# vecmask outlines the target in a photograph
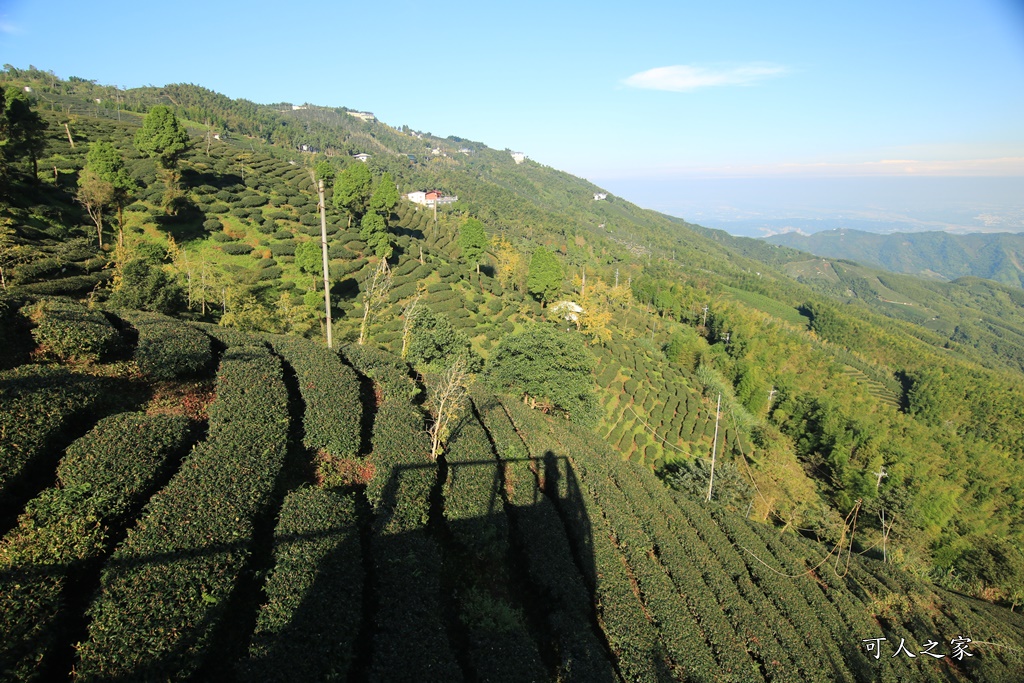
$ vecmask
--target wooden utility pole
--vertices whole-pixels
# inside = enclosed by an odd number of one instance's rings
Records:
[[[333,348],[332,319],[331,315],[330,292],[328,248],[327,240],[326,217],[324,186],[323,179],[319,179],[318,183],[319,205],[321,224],[321,238],[323,271],[325,304],[326,324],[326,338],[328,348]]]
[[[715,463],[716,457],[718,432],[719,428],[719,424],[721,397],[721,392],[718,395],[716,410],[716,419],[712,453],[711,473],[709,479],[709,487],[706,501],[711,502]]]
[[[706,326],[706,319],[709,306],[706,303],[705,305],[702,310],[703,310],[702,326]]]

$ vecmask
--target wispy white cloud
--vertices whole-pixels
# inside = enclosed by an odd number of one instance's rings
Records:
[[[20,27],[9,21],[6,18],[0,17],[0,34],[12,35],[21,33]]]
[[[1024,155],[992,158],[954,159],[887,159],[853,162],[768,163],[764,164],[672,165],[674,164],[647,166],[631,170],[619,168],[612,172],[591,174],[591,179],[604,181],[630,179],[675,177],[680,178],[753,178],[776,177],[864,177],[875,176],[984,177],[1024,177]]]
[[[782,75],[789,71],[784,66],[766,63],[753,63],[744,65],[724,67],[705,67],[689,65],[679,65],[658,67],[634,74],[623,80],[624,84],[636,88],[660,90],[676,92],[688,92],[700,88],[718,86],[747,86],[762,80]]]

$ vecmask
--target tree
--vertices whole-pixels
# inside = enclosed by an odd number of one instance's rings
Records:
[[[86,167],[79,176],[78,185],[77,200],[81,203],[96,226],[99,246],[102,250],[103,244],[103,215],[105,210],[114,200],[116,191],[113,185],[100,177],[97,172]]]
[[[399,195],[394,181],[391,175],[387,172],[385,172],[373,193],[369,202],[369,210],[380,215],[387,223],[391,213],[397,204],[399,199]],[[360,167],[365,165],[359,163]]]
[[[419,305],[411,314],[411,322],[406,356],[411,363],[417,367],[437,371],[447,367],[457,360],[462,360],[470,371],[479,370],[480,360],[473,352],[468,335],[454,327],[446,315],[433,312],[425,306]]]
[[[176,313],[185,307],[185,296],[181,287],[170,278],[158,264],[154,264],[144,258],[136,258],[126,263],[121,272],[121,278],[109,300],[113,306],[137,310],[154,311],[166,314]]]
[[[487,248],[489,241],[483,225],[478,219],[470,218],[461,225],[459,233],[458,243],[462,256],[467,262],[476,264],[476,271],[479,277],[479,260]]]
[[[168,170],[176,168],[178,161],[187,149],[189,141],[187,132],[182,128],[170,107],[163,105],[155,105],[149,112],[144,119],[142,127],[137,133],[135,139],[135,146],[141,152],[157,160],[161,167]]]
[[[131,175],[125,167],[123,158],[120,152],[110,143],[99,141],[90,144],[89,152],[86,157],[86,169],[93,172],[99,179],[109,184],[112,189],[112,203],[118,207],[119,229],[123,230],[123,207],[137,186]]]
[[[327,183],[335,180],[336,174],[334,167],[325,159],[321,159],[316,165],[314,169],[314,180],[323,180]]]
[[[544,303],[550,303],[557,295],[561,289],[563,276],[561,266],[553,254],[541,245],[535,250],[531,259],[527,280],[527,288],[530,293]]]
[[[20,90],[9,88],[0,99],[0,152],[5,167],[10,163],[27,157],[32,163],[33,179],[38,172],[37,164],[39,156],[45,148],[47,123],[32,108],[33,102]],[[6,167],[1,173],[6,175]]]
[[[322,275],[322,247],[319,241],[315,240],[311,240],[300,244],[296,248],[294,258],[294,262],[301,272],[312,276],[311,291],[316,289],[317,276]]]
[[[493,242],[497,278],[503,289],[522,291],[526,277],[527,270],[525,261],[521,253],[504,237],[497,237]]]
[[[372,252],[383,260],[391,257],[393,250],[388,233],[385,219],[378,214],[370,212],[364,215],[361,222],[360,238],[365,241]]]
[[[402,345],[401,357],[406,360],[408,353],[408,348],[420,301],[426,292],[425,288],[421,284],[416,296],[407,304],[402,314],[403,320]]]
[[[430,407],[433,413],[433,420],[428,430],[431,440],[431,459],[435,461],[447,443],[453,426],[457,423],[465,408],[468,391],[473,379],[468,369],[465,358],[460,357],[450,364],[438,379],[433,382],[428,394]]]
[[[670,487],[688,495],[696,500],[705,500],[712,475],[711,462],[705,458],[674,461],[664,466],[657,473]],[[737,467],[727,462],[719,462],[713,471],[714,481],[712,499],[736,511],[742,510],[752,497],[754,492],[747,480]]]
[[[381,258],[377,268],[367,286],[363,299],[363,313],[358,344],[362,346],[368,337],[367,332],[372,320],[386,300],[391,288],[393,277],[386,259]]]
[[[576,422],[586,423],[593,419],[596,403],[592,373],[594,361],[577,334],[559,331],[547,325],[537,325],[503,337],[489,358],[485,371],[486,379],[495,389],[520,395],[531,407],[560,413]]]
[[[348,226],[351,227],[353,218],[361,218],[367,210],[368,205],[371,195],[372,178],[369,170],[364,163],[355,163],[344,170],[335,180],[333,200],[336,208],[346,211],[348,215]]]

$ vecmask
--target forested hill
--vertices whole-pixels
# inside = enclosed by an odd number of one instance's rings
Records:
[[[122,90],[7,66],[4,71],[0,193],[0,397],[4,439],[0,444],[0,598],[9,606],[2,669],[13,678],[77,671],[82,678],[252,677],[252,672],[324,665],[308,677],[394,680],[405,669],[431,680],[623,680],[1020,680],[1018,605],[1024,600],[1024,303],[1018,290],[973,277],[942,284],[715,232],[635,206],[578,178],[480,143],[388,125],[363,112],[304,104],[256,105],[190,85]],[[944,660],[874,659],[862,639],[943,643]],[[331,614],[359,614],[333,626],[337,641],[308,636]],[[953,659],[950,640],[964,634],[977,643],[974,658]],[[429,190],[449,199],[428,207],[406,197]],[[325,351],[327,281],[334,351]],[[300,645],[315,641],[331,651],[319,658]],[[108,460],[109,452],[153,457]]]
[[[945,280],[952,280],[965,276],[979,277],[1018,287],[1024,286],[1024,235],[1012,233],[991,233],[959,235],[943,232],[928,232],[879,234],[847,229],[837,229],[806,235],[787,233],[766,238],[767,242],[799,249],[819,256],[847,259],[897,272]]]

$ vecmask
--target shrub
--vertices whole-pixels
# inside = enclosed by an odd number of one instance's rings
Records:
[[[240,202],[241,206],[247,208],[251,208],[262,207],[266,205],[266,199],[258,195],[251,195],[242,198]]]
[[[224,227],[220,220],[215,218],[204,220],[203,225],[204,229],[210,232],[216,233]],[[215,236],[214,239],[218,239]]]
[[[131,509],[141,503],[189,439],[191,429],[187,418],[166,415],[148,416],[141,413],[122,413],[104,419],[69,447],[58,469],[59,487],[47,489],[28,504],[15,529],[5,537],[0,549],[0,629],[5,638],[0,654],[0,671],[23,681],[34,677],[39,661],[51,656],[62,635],[66,614],[62,612],[62,593],[67,591],[76,566],[102,556],[109,547],[108,530],[117,527]]]
[[[355,647],[361,623],[363,572],[356,500],[354,494],[302,487],[285,498],[274,534],[274,568],[265,585],[266,601],[260,608],[247,659],[239,663],[240,680],[283,681],[344,680],[355,655]]]
[[[16,290],[20,293],[45,296],[78,295],[94,291],[99,284],[109,280],[112,276],[108,271],[87,275],[80,275],[51,280],[47,280],[19,286]]]
[[[209,336],[174,319],[155,313],[121,313],[122,317],[131,323],[139,334],[134,357],[141,371],[155,380],[166,380],[197,375],[209,367],[213,359]]]
[[[253,247],[249,244],[242,242],[225,243],[219,247],[224,253],[231,255],[239,255],[248,254],[253,251]],[[273,246],[272,248],[271,247],[273,253]]]
[[[16,368],[0,374],[0,433],[3,437],[0,441],[0,512],[9,514],[8,508],[24,501],[26,488],[35,473],[53,466],[67,438],[68,431],[83,417],[98,414],[122,398],[120,384],[108,379],[75,373],[64,367],[28,365]]]
[[[360,448],[362,411],[359,382],[355,372],[341,361],[337,354],[312,342],[275,336],[272,340],[273,349],[295,370],[305,407],[303,418],[303,443],[307,448],[327,451],[330,455],[343,458],[357,455]]]
[[[108,301],[111,305],[123,308],[158,312],[168,314],[182,310],[185,306],[185,294],[181,287],[159,266],[140,258],[128,262],[123,268],[121,282]],[[226,249],[237,245],[229,244],[222,247]]]
[[[228,234],[224,232],[216,232],[211,236],[214,241],[221,243],[236,242],[238,238]],[[212,221],[207,221],[208,223]]]
[[[279,266],[270,266],[260,269],[258,279],[260,282],[279,279],[283,273],[283,269]]]
[[[278,242],[272,243],[270,247],[271,253],[275,256],[294,256],[296,247],[293,239],[286,242]]]
[[[31,332],[36,342],[46,354],[61,360],[96,362],[108,359],[123,347],[123,341],[117,331],[100,312],[89,310],[81,305],[49,300],[44,300],[26,310],[35,327]]]
[[[209,653],[212,635],[226,614],[233,587],[244,569],[252,546],[253,518],[266,505],[285,457],[288,425],[287,390],[282,379],[280,363],[262,346],[232,346],[225,352],[218,375],[216,398],[209,408],[209,437],[189,454],[171,481],[151,499],[145,513],[102,574],[100,593],[91,606],[88,638],[79,648],[78,675],[85,680],[113,678],[158,679],[191,677]],[[146,563],[134,561],[140,557],[150,558]]]

